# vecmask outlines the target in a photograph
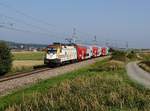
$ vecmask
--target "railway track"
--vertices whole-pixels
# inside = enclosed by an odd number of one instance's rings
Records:
[[[12,75],[5,75],[0,77],[0,83],[3,82],[10,80],[11,80],[23,77],[35,74],[40,73],[45,71],[49,71],[53,69],[58,68],[58,67],[49,68],[45,66],[41,66],[43,67],[36,67],[33,71],[21,73],[17,73]],[[71,63],[69,64],[64,64],[64,66],[70,65]],[[60,65],[59,67],[61,67]],[[75,64],[76,63],[74,63],[74,64]],[[73,63],[72,63],[72,64],[73,64]]]
[[[49,68],[45,66],[41,66],[39,67],[35,67],[33,71],[21,73],[17,73],[12,75],[5,75],[0,77],[0,83],[3,82],[15,79],[27,76],[39,73],[46,71],[49,71],[56,68],[63,67],[61,66],[57,67]],[[76,64],[76,61],[75,63],[65,64],[63,66],[71,65],[72,64]],[[79,61],[78,63],[80,63]]]
[[[40,68],[42,69],[37,69],[30,72],[21,73],[17,73],[13,75],[8,75],[0,77],[0,82],[2,82],[14,79],[24,77],[30,75],[31,75],[42,72],[51,70],[53,68]]]

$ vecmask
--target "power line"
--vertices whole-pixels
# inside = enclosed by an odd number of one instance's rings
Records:
[[[76,32],[80,33],[80,34],[85,36],[89,36],[93,37],[94,35],[89,33],[77,30]]]
[[[0,6],[5,7],[12,10],[13,11],[18,14],[22,15],[27,18],[29,19],[30,17],[30,19],[39,23],[41,23],[49,26],[54,27],[55,25],[48,23],[42,20],[36,18],[21,11],[20,11],[9,5],[7,5],[3,3],[0,2]],[[4,15],[6,18],[19,22],[28,26],[30,26],[40,30],[44,30],[45,32],[45,30],[49,32],[50,31],[44,28],[39,27],[39,26],[28,23],[23,21],[24,20],[19,20],[9,16]],[[8,30],[9,29],[18,31],[29,32],[35,33],[35,32],[27,30],[25,30],[14,28],[7,27]],[[77,31],[78,32],[82,34],[87,35],[92,37],[94,35],[91,34],[79,31]],[[74,35],[73,39],[77,39],[76,38],[76,29],[74,27],[73,31],[74,29],[73,37]],[[42,33],[43,34],[49,35],[50,34]],[[5,28],[6,28],[6,27],[2,27]],[[38,33],[40,33],[39,31]],[[75,41],[77,40],[73,40]]]
[[[95,34],[94,39],[93,41],[96,46],[98,41],[97,40],[97,36]]]
[[[15,17],[8,16],[0,13],[0,15],[8,19],[18,22],[27,26],[31,26],[32,27],[40,30],[41,32],[42,30],[42,33],[47,33],[47,35],[50,35],[48,34],[50,31],[45,28],[41,27],[38,26],[30,23],[28,23],[22,20],[14,18]],[[12,26],[16,25],[13,23],[7,23],[9,25]],[[61,34],[66,35],[65,33],[64,33],[58,33],[56,34],[63,35]],[[4,22],[0,23],[1,24],[5,25],[4,24],[7,22]],[[27,32],[29,32],[28,30]],[[47,31],[45,31],[45,30],[46,30]],[[33,31],[32,30],[32,32],[33,32]],[[44,32],[43,32],[43,31],[44,31]]]
[[[7,8],[12,10],[18,14],[25,16],[27,18],[29,18],[33,20],[34,21],[38,22],[39,24],[39,22],[49,26],[54,27],[56,25],[51,24],[40,19],[38,19],[32,16],[20,11],[9,5],[7,5],[3,3],[0,2],[0,5]]]
[[[76,28],[73,28],[73,32],[72,37],[74,44],[76,41]]]
[[[28,23],[24,21],[19,19],[15,19],[14,17],[8,16],[0,13],[0,15],[6,18],[10,19],[14,21],[19,22],[22,24],[24,24],[28,26],[30,26],[37,29],[45,31],[45,30],[49,32],[50,31],[46,29],[38,26],[36,25],[34,25],[30,23]]]
[[[46,34],[48,33],[38,32],[27,30],[25,30],[17,28],[12,27],[8,27],[4,25],[0,25],[0,28],[11,30],[16,31],[28,33],[34,33],[44,35],[50,36],[54,36],[55,35]]]

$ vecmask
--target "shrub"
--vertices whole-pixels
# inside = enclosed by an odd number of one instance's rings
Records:
[[[116,50],[112,52],[112,59],[122,61],[126,61],[126,52],[117,50]]]
[[[12,63],[12,57],[11,52],[9,48],[4,42],[0,42],[0,75],[2,75],[6,73],[11,69]]]
[[[98,75],[91,75],[90,77],[84,76],[76,78],[71,81],[72,80],[67,80],[60,84],[56,86],[50,88],[48,92],[44,95],[43,94],[35,93],[33,95],[33,99],[25,99],[25,100],[22,104],[18,105],[14,105],[11,107],[6,110],[8,111],[109,111],[114,109],[114,111],[126,110],[126,111],[130,110],[131,111],[145,111],[150,108],[149,101],[150,103],[150,97],[149,99],[150,92],[146,91],[140,92],[139,90],[124,82],[118,77],[119,78],[113,77],[101,77],[103,76],[96,74]]]
[[[137,59],[136,53],[133,51],[132,51],[128,53],[127,56],[128,58],[133,60]]]
[[[105,64],[99,64],[95,65],[94,64],[92,68],[89,68],[89,71],[95,71],[93,72],[97,71],[95,72],[104,71],[116,71],[122,69],[124,67],[124,63],[119,61],[112,60],[108,62],[103,63]]]
[[[144,61],[150,61],[150,53],[139,53],[139,56],[143,58]]]

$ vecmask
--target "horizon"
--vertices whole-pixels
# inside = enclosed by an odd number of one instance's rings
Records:
[[[150,33],[149,31],[150,27],[150,23],[149,21],[150,17],[149,13],[150,9],[149,5],[150,1],[146,0],[142,1],[138,0],[129,1],[131,0],[121,1],[117,0],[113,1],[106,1],[92,0],[94,1],[86,0],[81,1],[79,0],[74,1],[64,0],[61,1],[57,0],[49,0],[41,1],[37,0],[23,1],[16,0],[12,1],[6,0],[0,0],[0,40],[4,40],[9,41],[22,43],[45,44],[49,44],[55,42],[64,42],[66,38],[71,38],[73,35],[73,28],[77,28],[74,32],[75,36],[83,43],[92,43],[95,35],[99,44],[105,45],[107,43],[118,46],[122,47],[126,47],[127,43],[129,46],[129,48],[150,48],[150,43],[149,45],[150,37]]]

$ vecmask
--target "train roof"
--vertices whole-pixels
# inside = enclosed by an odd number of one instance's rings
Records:
[[[94,45],[80,44],[75,43],[77,44],[74,43],[64,43],[54,42],[54,43],[47,46],[48,47],[54,47],[67,46],[75,46],[86,47],[91,48],[89,47],[93,47],[106,48],[110,48],[106,46]]]

